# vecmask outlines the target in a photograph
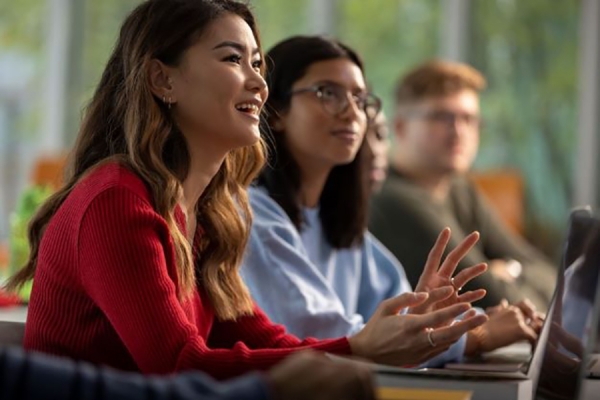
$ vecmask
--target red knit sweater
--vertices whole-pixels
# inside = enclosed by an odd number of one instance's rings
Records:
[[[307,339],[303,341],[285,333],[283,327],[272,323],[260,309],[256,308],[253,316],[240,318],[235,322],[221,322],[215,318],[213,309],[207,297],[200,291],[196,291],[191,299],[182,304],[177,298],[177,284],[174,251],[166,221],[154,210],[149,192],[140,177],[118,164],[108,164],[98,168],[79,182],[52,218],[42,238],[27,320],[24,344],[26,348],[107,365],[121,369],[163,374],[188,369],[199,369],[219,379],[235,376],[253,369],[266,369],[300,348],[312,348],[339,354],[351,353],[347,338],[322,341]],[[183,232],[185,222],[181,212],[177,221]]]

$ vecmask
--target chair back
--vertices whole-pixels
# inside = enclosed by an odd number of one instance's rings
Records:
[[[524,200],[525,196],[524,191],[524,183],[522,175],[518,171],[512,170],[498,170],[496,171],[476,172],[470,173],[470,178],[478,189],[499,215],[500,217],[511,231],[522,236],[524,232]]]

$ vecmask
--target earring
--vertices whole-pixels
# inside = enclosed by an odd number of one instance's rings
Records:
[[[171,96],[169,96],[167,104],[168,109],[170,110],[171,108],[172,103],[172,99]]]

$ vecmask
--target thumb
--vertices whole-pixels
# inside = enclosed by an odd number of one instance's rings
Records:
[[[409,292],[386,300],[381,303],[381,311],[383,315],[392,315],[397,314],[400,310],[405,308],[412,307],[422,304],[429,296],[429,294],[424,292],[415,293],[413,292]]]

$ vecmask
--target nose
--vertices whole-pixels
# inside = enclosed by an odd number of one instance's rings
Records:
[[[265,100],[268,93],[268,89],[266,81],[263,77],[258,71],[253,68],[251,68],[247,76],[246,83],[246,89],[255,93],[260,93],[265,92],[263,97]]]
[[[347,104],[344,110],[339,114],[340,118],[348,120],[356,120],[360,121],[365,124],[364,129],[362,130],[366,130],[366,122],[367,120],[366,111],[359,107],[357,103],[354,99],[350,93],[346,93],[347,99],[346,97]]]

